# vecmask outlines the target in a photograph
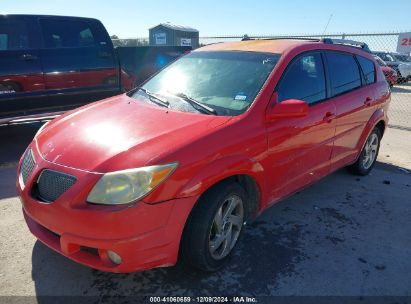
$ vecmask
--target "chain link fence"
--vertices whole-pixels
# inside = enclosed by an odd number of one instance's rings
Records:
[[[252,39],[263,39],[282,38],[286,39],[299,38],[311,38],[315,39],[328,38],[333,38],[359,41],[367,43],[369,47],[372,51],[391,52],[395,52],[397,48],[399,32],[390,32],[388,33],[362,33],[318,34],[286,35],[246,35]],[[390,122],[390,126],[402,129],[411,130],[411,75],[409,79],[404,79],[399,83],[392,87],[392,99],[389,112]],[[219,36],[206,36],[200,37],[200,46],[215,43],[235,41],[240,41],[245,35],[223,35]],[[142,38],[122,39],[113,39],[114,46],[144,46],[148,45],[148,37],[140,37]],[[408,56],[409,63],[403,63],[411,66],[411,60]]]

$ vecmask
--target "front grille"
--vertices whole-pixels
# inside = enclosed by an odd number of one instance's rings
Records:
[[[40,199],[46,202],[53,202],[65,192],[76,182],[76,177],[63,173],[47,169],[46,169],[40,173],[37,183],[37,192],[39,199]]]
[[[20,172],[24,185],[26,185],[27,180],[30,175],[34,169],[35,163],[34,157],[31,149],[28,149],[26,153],[23,158],[20,170]]]

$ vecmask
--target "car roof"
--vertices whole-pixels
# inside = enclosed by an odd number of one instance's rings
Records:
[[[257,52],[278,54],[282,54],[296,48],[306,47],[311,50],[328,50],[343,51],[355,54],[366,55],[363,53],[370,53],[361,47],[354,46],[350,43],[359,43],[354,41],[347,41],[346,45],[337,40],[334,41],[330,39],[321,40],[319,39],[280,39],[260,39],[254,40],[254,39],[231,42],[218,43],[207,45],[194,51],[240,51]]]
[[[311,44],[315,43],[319,44],[323,44],[318,41],[314,40],[308,40],[286,39],[275,39],[273,40],[251,40],[231,42],[218,43],[207,45],[197,50],[200,51],[242,51],[261,52],[279,54],[283,53],[287,49],[294,46],[300,46],[306,44]]]

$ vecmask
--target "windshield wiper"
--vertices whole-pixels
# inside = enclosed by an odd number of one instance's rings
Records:
[[[146,89],[142,88],[139,88],[139,90],[143,91],[149,98],[150,101],[160,106],[166,107],[169,108],[170,104],[168,101],[163,99],[159,97],[155,94],[151,92]]]
[[[210,115],[217,115],[217,114],[216,110],[194,99],[190,97],[183,93],[175,93],[174,95],[189,103],[195,108],[199,111],[199,107],[202,111],[202,112]]]

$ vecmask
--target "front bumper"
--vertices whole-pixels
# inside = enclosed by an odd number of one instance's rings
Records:
[[[22,202],[25,220],[31,232],[42,242],[52,249],[77,262],[95,269],[111,272],[125,273],[139,271],[150,268],[174,265],[177,260],[181,235],[188,215],[198,197],[175,199],[155,204],[148,204],[141,202],[128,206],[101,206],[85,203],[85,199],[90,188],[98,178],[92,173],[66,167],[45,161],[33,146],[33,152],[37,161],[34,170],[26,182],[26,186],[21,185],[21,181],[17,180],[17,191]],[[77,176],[77,182],[68,190],[52,203],[44,203],[33,197],[31,193],[31,187],[41,172],[46,168]],[[107,255],[108,250],[113,251],[119,255],[122,261],[119,265],[112,262]]]

